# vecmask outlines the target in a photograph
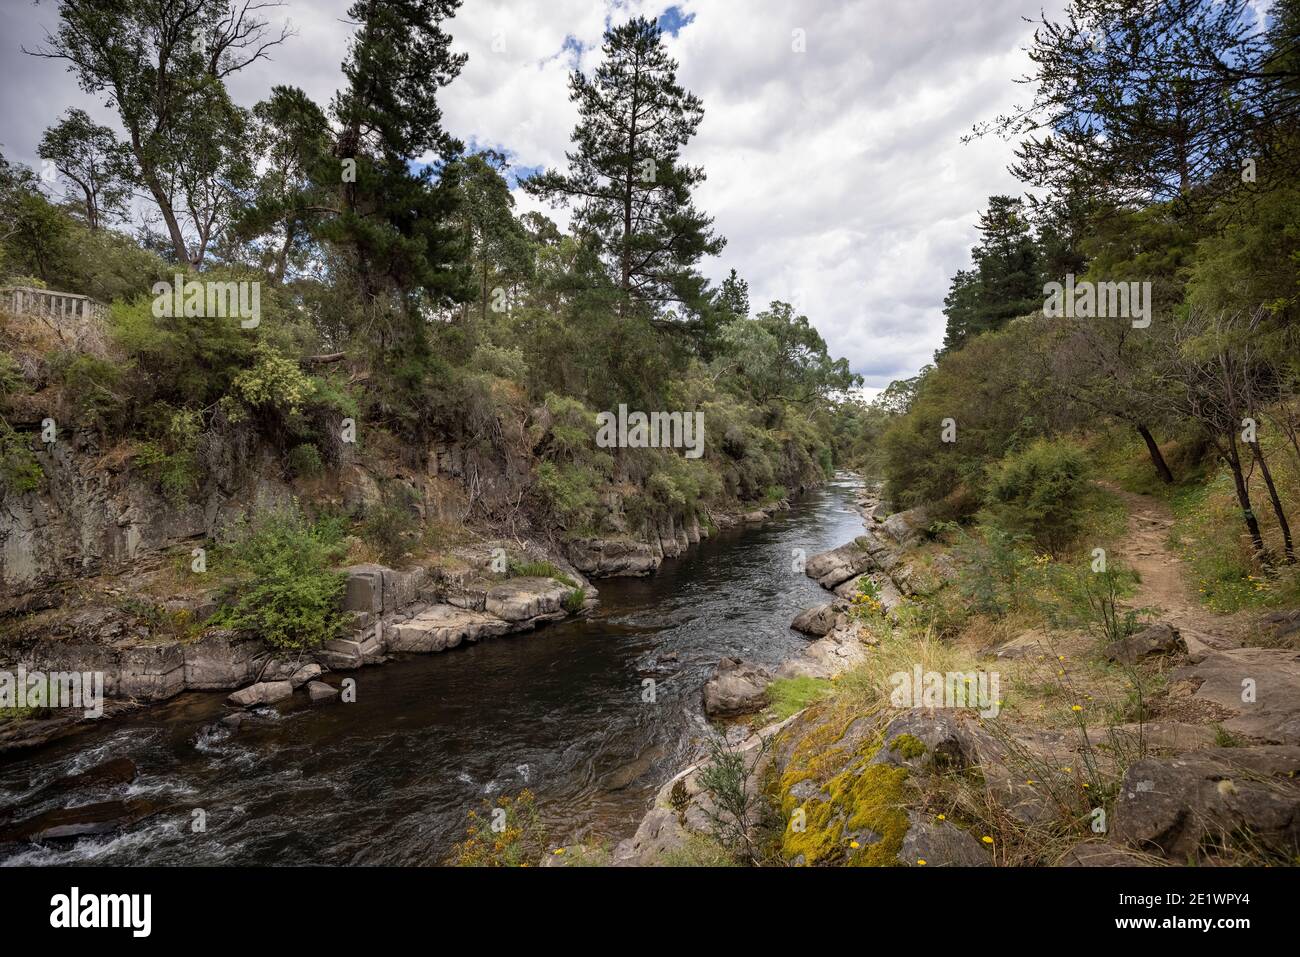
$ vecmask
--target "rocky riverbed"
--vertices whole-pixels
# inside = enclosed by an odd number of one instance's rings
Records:
[[[795,501],[713,523],[714,531],[647,576],[629,570],[596,586],[564,555],[536,552],[574,585],[548,577],[491,574],[491,542],[444,554],[416,569],[350,568],[346,598],[357,629],[349,644],[288,660],[237,636],[207,635],[181,664],[185,681],[201,681],[207,690],[182,689],[145,707],[114,699],[109,708],[133,708],[113,721],[85,721],[80,733],[11,753],[0,779],[0,803],[10,841],[0,855],[14,861],[124,863],[203,861],[432,863],[441,860],[465,827],[465,814],[493,795],[531,787],[557,840],[615,838],[632,827],[659,779],[695,748],[701,730],[701,690],[711,666],[728,654],[775,668],[804,642],[783,624],[816,593],[817,585],[788,567],[791,549],[821,550],[857,521],[850,502],[856,484],[847,478]],[[86,780],[83,786],[56,794],[49,785],[124,758],[137,768],[131,781]],[[312,701],[321,684],[336,692],[349,677],[357,682],[354,702],[329,693]],[[207,839],[189,831],[194,810],[207,812]],[[646,679],[658,682],[657,704],[642,702]],[[575,585],[585,590],[582,608],[564,607]],[[81,824],[63,814],[81,808]]]

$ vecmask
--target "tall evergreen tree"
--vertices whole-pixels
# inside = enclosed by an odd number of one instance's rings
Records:
[[[513,214],[515,202],[502,170],[506,169],[505,157],[489,149],[466,157],[459,164],[460,168],[458,178],[462,189],[461,217],[477,292],[480,320],[486,320],[489,308],[493,308],[494,290],[499,277],[504,285],[512,285],[530,276],[532,268],[532,242],[526,230]]]
[[[453,162],[463,146],[443,129],[437,93],[457,76],[467,56],[450,52],[451,37],[441,26],[459,7],[459,0],[356,0],[347,13],[357,26],[343,70],[348,84],[337,93],[331,109],[338,128],[334,151],[338,164],[337,205],[318,232],[347,251],[360,297],[369,309],[385,298],[402,306],[399,310],[413,323],[422,309],[448,306],[465,296],[464,247],[454,221],[457,199]],[[397,332],[390,321],[376,331],[381,345]],[[432,153],[435,163],[422,162]]]
[[[1023,80],[1036,90],[1032,103],[975,130],[977,135],[994,128],[1009,138],[1024,138],[1011,171],[1025,182],[1060,193],[1067,183],[1085,183],[1089,196],[1115,206],[1172,199],[1195,208],[1208,207],[1216,199],[1242,195],[1242,163],[1253,160],[1259,186],[1281,183],[1300,168],[1294,145],[1276,135],[1279,127],[1294,130],[1300,118],[1300,57],[1296,56],[1300,25],[1296,0],[1279,0],[1264,18],[1254,0],[1167,0],[1139,4],[1126,0],[1071,0],[1061,16],[1041,18],[1028,53],[1035,67]]]
[[[1041,308],[1042,298],[1036,245],[1020,199],[1006,196],[991,196],[987,211],[981,214],[979,223],[980,243],[972,249],[974,271],[959,271],[944,303],[948,324],[945,336],[944,350],[956,348],[972,336],[1001,328],[1008,320]]]
[[[274,86],[270,96],[253,107],[252,145],[261,167],[250,205],[241,212],[238,225],[242,239],[257,241],[268,237],[264,251],[273,280],[282,282],[291,259],[304,257],[312,246],[313,231],[322,214],[322,206],[329,203],[332,179],[338,175],[337,164],[330,159],[330,130],[324,112],[300,89],[288,86]]]
[[[602,49],[604,59],[590,79],[577,70],[570,78],[570,99],[577,104],[580,116],[566,174],[551,170],[527,180],[524,187],[532,194],[558,203],[574,205],[574,228],[598,249],[620,291],[619,313],[626,316],[635,303],[644,306],[652,317],[661,319],[666,304],[676,302],[694,309],[704,298],[705,282],[694,267],[704,255],[717,255],[726,241],[712,233],[712,219],[695,209],[690,191],[705,179],[702,169],[681,163],[680,151],[697,131],[704,113],[701,101],[676,83],[677,63],[666,54],[658,25],[643,17],[607,30]]]

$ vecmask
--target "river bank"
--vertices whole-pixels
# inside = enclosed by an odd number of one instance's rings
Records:
[[[843,478],[794,500],[790,509],[773,511],[770,521],[721,529],[652,575],[601,580],[600,605],[534,632],[545,640],[463,642],[452,655],[401,655],[401,664],[346,673],[359,678],[356,703],[314,708],[302,694],[250,712],[237,733],[223,726],[224,694],[187,692],[107,726],[16,756],[0,779],[0,803],[37,814],[65,805],[33,797],[49,781],[127,756],[139,767],[135,782],[78,794],[76,804],[149,796],[160,806],[150,817],[118,832],[26,848],[15,860],[111,863],[209,861],[436,863],[463,831],[466,813],[490,796],[532,787],[557,840],[616,839],[633,826],[665,770],[679,765],[703,730],[699,690],[721,656],[747,655],[774,667],[806,643],[783,624],[818,591],[806,576],[789,571],[791,550],[822,551],[861,521],[850,505],[856,481]],[[186,831],[189,812],[207,808],[210,837],[202,841]],[[647,677],[659,683],[656,704],[641,701]]]
[[[1135,609],[1136,621],[1120,640],[1109,640],[1090,629],[1036,621],[1028,611],[1016,618],[984,619],[969,612],[971,582],[990,573],[927,534],[924,512],[884,516],[869,502],[867,529],[853,540],[807,560],[806,573],[836,597],[799,614],[796,627],[850,646],[852,662],[805,673],[829,680],[796,711],[775,721],[767,719],[765,682],[754,682],[750,721],[729,737],[728,751],[695,756],[661,786],[635,834],[614,849],[613,863],[634,866],[736,862],[806,865],[947,866],[1158,866],[1194,863],[1293,863],[1300,809],[1300,693],[1294,642],[1300,615],[1285,610],[1247,619],[1211,614],[1196,601],[1165,538],[1169,509],[1151,497],[1107,490],[1126,518],[1104,542],[1109,553],[1141,570],[1139,585],[1120,607]],[[721,761],[733,767],[729,777],[716,774]],[[1043,570],[1051,556],[1039,556],[1031,565]]]

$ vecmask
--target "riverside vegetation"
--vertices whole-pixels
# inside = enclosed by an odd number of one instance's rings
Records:
[[[276,86],[249,109],[230,100],[225,81],[292,36],[255,14],[228,19],[227,3],[210,0],[193,12],[150,5],[61,5],[42,56],[112,103],[128,139],[72,108],[44,133],[39,153],[65,187],[60,201],[33,171],[0,158],[0,272],[12,293],[0,315],[0,533],[4,659],[71,665],[109,644],[117,693],[157,700],[183,689],[271,678],[314,657],[325,667],[368,662],[395,648],[383,629],[424,612],[425,638],[403,645],[441,647],[583,609],[597,594],[584,575],[645,574],[717,527],[762,516],[833,473],[841,453],[832,424],[846,393],[861,382],[790,303],[753,309],[741,276],[711,285],[697,267],[725,246],[691,196],[704,174],[679,158],[704,116],[701,102],[678,85],[656,24],[640,18],[609,28],[599,71],[571,81],[580,116],[570,168],[526,178],[524,188],[574,213],[570,233],[539,213],[515,214],[510,162],[497,151],[470,152],[440,124],[439,97],[463,66],[447,27],[458,3],[353,5],[356,28],[339,91],[326,111],[293,86]],[[597,413],[620,409],[690,411],[694,449],[601,443]],[[108,303],[107,315],[49,307],[45,289]],[[215,684],[190,646],[220,645]],[[213,308],[228,287],[258,314]],[[150,198],[144,224],[127,214],[130,195]],[[635,109],[636,135],[609,135]],[[628,64],[640,65],[633,86],[615,79]],[[160,642],[147,665],[125,659]],[[163,103],[143,94],[152,77]]]
[[[863,499],[864,535],[806,564],[833,598],[795,621],[815,641],[772,676],[736,664],[714,678],[746,712],[702,742],[700,758],[664,785],[637,833],[615,847],[585,846],[542,832],[527,791],[475,812],[452,859],[466,865],[644,864],[961,865],[1297,863],[1300,819],[1300,588],[1291,529],[1300,488],[1297,398],[1299,5],[1284,0],[1256,27],[1241,3],[1164,4],[1145,9],[1078,0],[1036,35],[1031,107],[986,129],[1013,137],[1028,198],[990,197],[969,269],[957,273],[946,301],[947,337],[933,364],[868,404],[850,397],[859,381],[790,303],[753,311],[741,276],[711,287],[697,266],[724,246],[690,195],[704,174],[679,159],[704,110],[676,81],[654,24],[639,19],[609,29],[599,70],[571,81],[581,117],[569,166],[523,180],[537,197],[575,204],[571,234],[538,214],[514,215],[504,156],[465,153],[440,123],[436,97],[461,67],[445,29],[456,3],[431,3],[419,23],[400,19],[397,4],[357,4],[357,36],[328,115],[297,89],[278,86],[249,111],[229,101],[222,79],[283,38],[259,22],[225,34],[218,3],[179,30],[206,34],[213,56],[150,48],[152,6],[61,7],[48,52],[113,101],[131,144],[70,110],[41,146],[81,192],[58,206],[20,166],[0,169],[1,265],[10,285],[80,292],[113,304],[104,326],[74,330],[51,319],[5,314],[0,369],[0,486],[3,490],[8,655],[52,654],[36,634],[86,641],[265,642],[234,671],[293,683],[308,657],[342,670],[396,650],[430,650],[579,611],[596,593],[587,576],[647,572],[714,526],[756,515],[845,466],[881,482]],[[191,278],[262,282],[260,323],[251,330],[228,318],[156,319],[147,290],[181,265]],[[706,454],[596,445],[596,413],[619,407],[703,411]],[[1150,325],[1123,316],[1043,315],[1043,286],[1071,275],[1092,283],[1151,282]],[[900,701],[895,677],[999,675],[993,710]],[[186,77],[160,112],[107,67],[144,49],[138,68]],[[130,237],[112,228],[127,184],[150,191],[164,230]],[[655,112],[645,139],[610,135],[633,101]],[[207,577],[191,574],[194,543],[206,545]],[[45,418],[62,425],[55,444],[36,441]]]
[[[1239,4],[1122,5],[1076,0],[1059,19],[1043,19],[1033,42],[1032,105],[982,128],[1020,140],[1014,170],[1032,192],[989,199],[970,267],[956,274],[946,301],[947,334],[934,364],[835,422],[853,466],[880,479],[862,538],[808,562],[808,572],[837,596],[794,622],[829,648],[750,684],[752,717],[735,730],[726,757],[710,751],[666,785],[635,836],[612,850],[617,863],[941,865],[1300,864],[1299,714],[1300,585],[1292,533],[1300,491],[1296,330],[1300,304],[1300,238],[1296,226],[1300,6],[1282,1],[1259,23]],[[1150,282],[1150,316],[1044,308],[1048,286]],[[966,684],[995,671],[1001,688],[997,700],[951,709],[893,694],[913,669]],[[747,804],[748,834],[738,840],[737,811]]]

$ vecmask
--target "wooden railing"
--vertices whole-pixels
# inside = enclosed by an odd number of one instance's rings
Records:
[[[0,310],[16,316],[37,318],[47,325],[63,340],[72,339],[75,344],[92,348],[103,340],[103,327],[108,315],[108,306],[87,296],[59,291],[22,286],[0,287]]]
[[[11,286],[0,288],[0,306],[14,314],[67,319],[104,320],[107,316],[107,306],[87,296],[31,287]]]

